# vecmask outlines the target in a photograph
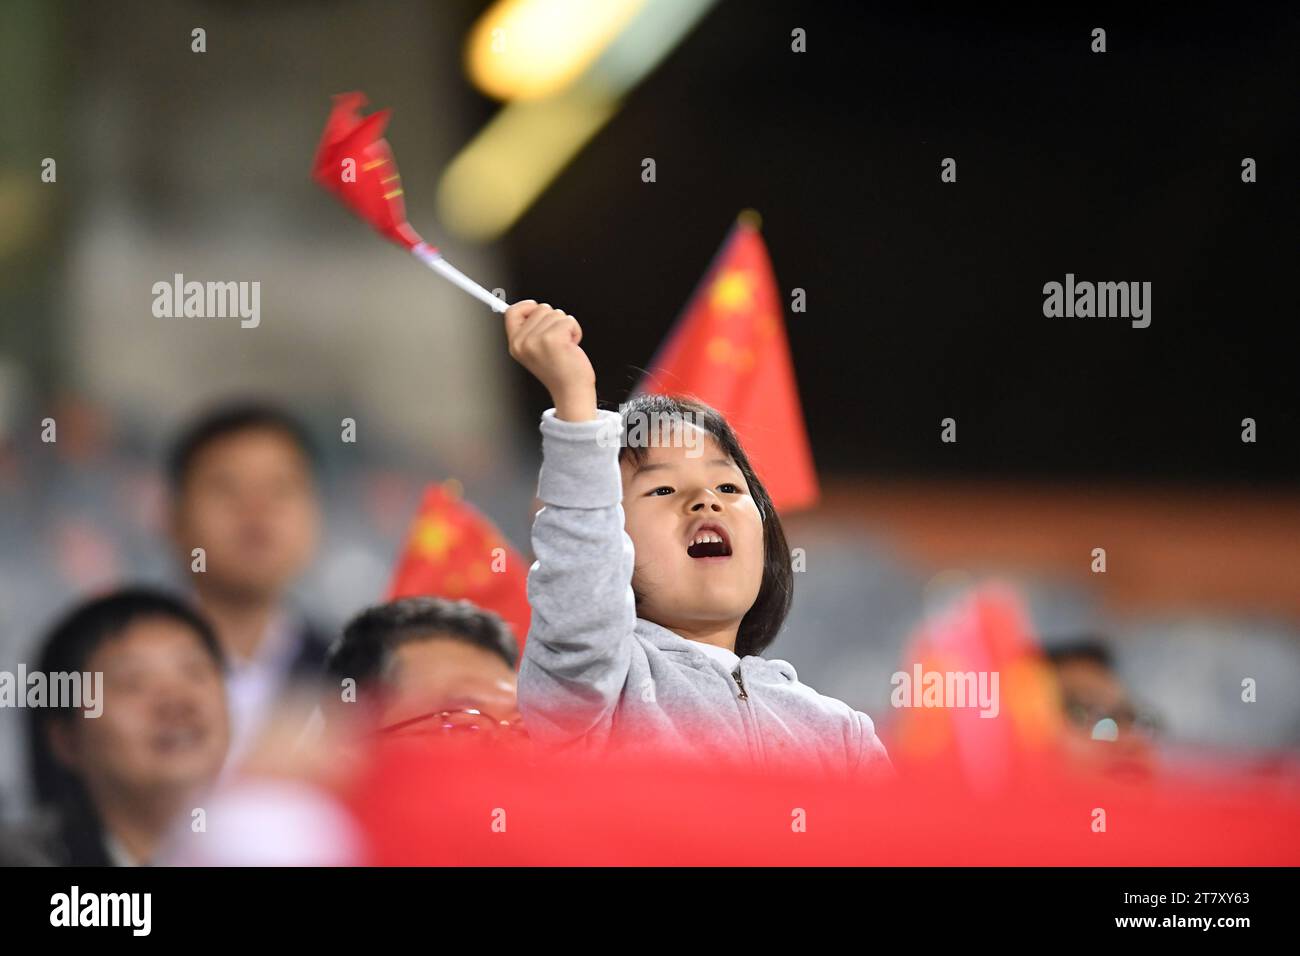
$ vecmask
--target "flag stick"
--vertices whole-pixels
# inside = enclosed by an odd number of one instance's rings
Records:
[[[496,312],[503,313],[507,310],[509,304],[482,287],[449,263],[438,250],[425,243],[419,243],[411,248],[412,254],[434,271],[463,290],[486,304]]]

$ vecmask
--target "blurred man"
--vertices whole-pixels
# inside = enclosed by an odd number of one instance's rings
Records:
[[[239,405],[220,409],[194,423],[176,442],[168,464],[172,495],[171,534],[175,549],[201,609],[211,622],[229,664],[228,687],[232,724],[232,758],[241,754],[264,719],[292,685],[319,680],[328,643],[289,603],[288,590],[312,561],[318,544],[321,522],[313,447],[304,429],[287,414],[266,405]]]
[[[229,732],[221,652],[210,626],[182,601],[151,589],[127,589],[88,602],[75,609],[53,629],[43,645],[38,669],[45,674],[103,673],[103,700],[97,717],[84,704],[31,710],[30,749],[39,819],[16,840],[6,840],[10,859],[68,865],[140,865],[154,860],[174,826],[183,825],[221,769],[227,750]]]
[[[1154,720],[1135,707],[1124,684],[1116,673],[1112,654],[1106,644],[1097,638],[1085,636],[1049,645],[1044,651],[1058,682],[1067,723],[1066,743],[1069,753],[1083,766],[1112,775],[1143,779],[1151,775],[1154,762],[1152,739]]]
[[[502,747],[501,756],[527,754],[516,702],[516,644],[500,617],[466,602],[420,597],[402,599],[368,609],[352,620],[328,655],[329,687],[312,730],[300,734],[298,720],[272,721],[270,732],[262,735],[234,775],[227,777],[207,801],[214,819],[221,821],[217,839],[183,836],[172,844],[168,864],[195,866],[256,865],[301,866],[365,864],[371,851],[354,802],[375,799],[354,776],[369,773],[369,756],[410,761],[405,766],[421,769],[449,756],[447,746],[460,753],[481,753],[479,746]]]
[[[521,731],[516,696],[516,642],[504,622],[495,614],[467,602],[425,597],[402,599],[367,609],[351,621],[329,655],[327,670],[332,680],[327,712],[339,714],[338,707],[356,708],[367,725],[385,734],[420,734],[462,730],[487,736],[513,738]],[[347,680],[356,693],[349,698]]]

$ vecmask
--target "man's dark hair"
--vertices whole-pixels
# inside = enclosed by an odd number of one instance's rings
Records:
[[[234,434],[256,430],[269,430],[278,432],[288,439],[300,452],[314,471],[319,465],[318,450],[307,429],[289,413],[269,403],[253,402],[242,402],[218,407],[207,412],[188,425],[174,441],[167,460],[167,475],[173,491],[181,491],[197,456],[210,444]]]
[[[1107,642],[1098,636],[1090,634],[1072,636],[1054,641],[1045,641],[1044,655],[1055,667],[1073,661],[1080,660],[1092,662],[1108,670],[1114,670],[1114,657]]]
[[[224,658],[214,631],[206,619],[181,599],[151,587],[127,587],[77,605],[54,625],[41,643],[37,668],[41,673],[85,673],[89,660],[101,645],[117,637],[141,619],[163,618],[188,627],[219,668],[224,670]],[[72,721],[79,711],[74,707],[53,707],[29,710],[28,737],[32,783],[37,805],[57,813],[72,863],[107,863],[98,816],[81,780],[56,758],[48,737],[51,721]]]
[[[764,555],[762,580],[757,598],[740,623],[734,652],[739,656],[759,655],[775,640],[789,612],[793,596],[793,571],[791,557],[782,526],[769,494],[753,468],[738,438],[721,413],[706,404],[693,399],[655,394],[637,394],[619,407],[623,418],[623,440],[619,459],[628,458],[639,466],[644,460],[649,450],[629,441],[629,433],[640,420],[686,422],[699,426],[711,436],[725,455],[734,462],[743,475],[750,494],[758,508],[763,524]]]
[[[409,597],[370,607],[356,616],[347,624],[341,637],[330,649],[326,663],[326,674],[337,680],[353,678],[359,690],[374,684],[383,672],[394,651],[401,645],[411,641],[444,638],[456,640],[482,648],[498,656],[513,669],[518,655],[516,642],[508,627],[498,615],[465,600],[454,601],[433,597]]]

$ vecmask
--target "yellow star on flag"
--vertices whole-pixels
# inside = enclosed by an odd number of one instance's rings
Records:
[[[751,305],[753,297],[753,288],[746,270],[732,269],[723,272],[714,282],[710,289],[710,304],[713,309],[733,312],[743,310]]]
[[[439,561],[443,560],[454,542],[456,535],[455,528],[435,514],[421,520],[413,533],[413,546],[421,556]]]

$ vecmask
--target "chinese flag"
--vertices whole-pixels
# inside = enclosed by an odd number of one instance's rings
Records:
[[[454,600],[466,599],[501,616],[512,630],[522,652],[531,616],[526,591],[527,566],[523,558],[484,516],[460,497],[459,482],[452,481],[442,484],[431,484],[426,490],[390,586],[386,600],[417,596],[434,596]]]
[[[1004,790],[1016,776],[1057,761],[1064,721],[1054,679],[1034,634],[1023,602],[1010,586],[995,582],[981,585],[959,595],[939,611],[928,616],[907,645],[901,672],[908,682],[894,687],[896,718],[889,737],[895,742],[890,752],[897,768],[935,772],[952,771],[975,791],[989,795]],[[963,683],[964,702],[943,698],[949,675],[975,675]],[[981,686],[988,694],[980,701]]]
[[[788,511],[815,505],[819,492],[786,335],[780,295],[769,258],[754,217],[741,215],[663,346],[655,356],[640,390],[695,398],[718,409],[733,427],[778,510]]]
[[[409,249],[423,241],[407,222],[400,179],[390,146],[382,136],[391,114],[388,109],[363,117],[359,111],[368,101],[360,91],[336,95],[313,165],[312,175],[318,184],[338,197],[341,202],[385,237]]]

